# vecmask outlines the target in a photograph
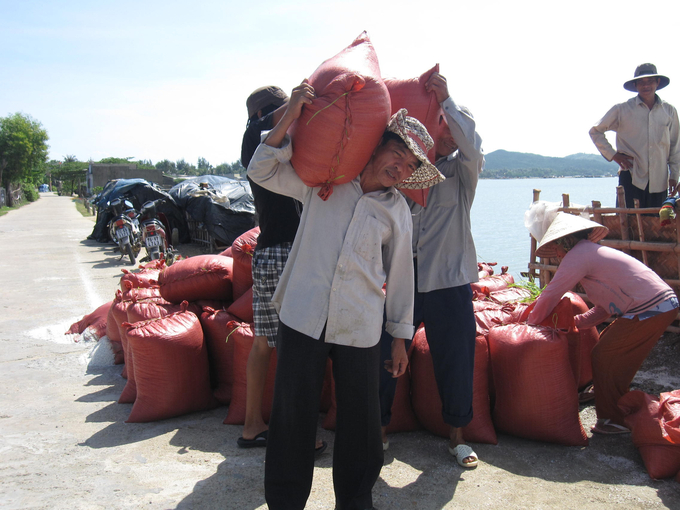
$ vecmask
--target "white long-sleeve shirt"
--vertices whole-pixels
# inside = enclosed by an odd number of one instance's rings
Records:
[[[649,193],[663,192],[667,190],[669,177],[677,181],[680,174],[680,128],[677,111],[673,106],[656,96],[656,101],[651,111],[638,95],[625,102],[618,104],[611,108],[600,121],[591,128],[589,132],[591,138],[601,154],[610,162],[618,151],[631,156],[635,159],[631,170],[632,184],[644,191],[649,183]],[[616,131],[616,150],[612,147],[605,135],[606,131]]]
[[[383,308],[387,315],[386,329],[394,338],[411,338],[414,331],[412,323],[413,303],[413,267],[411,251],[411,216],[405,200],[394,188],[363,194],[358,177],[349,183],[335,186],[333,194],[324,202],[318,195],[318,188],[310,188],[303,183],[289,162],[292,155],[290,140],[287,135],[282,148],[276,148],[263,144],[258,147],[248,168],[248,176],[266,189],[292,197],[303,203],[303,212],[291,253],[272,300],[283,324],[317,340],[326,326],[325,342],[367,348],[378,343],[382,330]],[[382,285],[387,282],[386,297],[382,291]]]

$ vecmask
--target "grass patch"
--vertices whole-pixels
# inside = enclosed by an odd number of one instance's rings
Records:
[[[0,216],[2,216],[6,214],[10,211],[15,210],[19,208],[28,203],[27,201],[22,201],[16,205],[11,207],[7,206],[0,207]]]
[[[82,216],[86,217],[90,217],[94,216],[93,212],[85,205],[85,200],[87,199],[77,198],[73,198],[72,200],[75,204],[76,208],[81,214]]]

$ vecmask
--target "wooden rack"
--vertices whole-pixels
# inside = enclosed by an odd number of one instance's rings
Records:
[[[557,210],[575,214],[588,213],[591,220],[608,227],[609,231],[605,239],[601,240],[600,244],[620,250],[636,258],[652,269],[680,296],[680,213],[669,226],[662,227],[658,216],[659,208],[640,208],[637,199],[634,208],[617,207],[604,209],[599,201],[593,201],[591,206],[584,209],[570,207],[569,194],[562,194],[562,206]],[[531,235],[530,256],[528,267],[529,271],[523,274],[533,278],[543,287],[550,282],[559,265],[559,259],[551,258],[537,258],[536,253],[537,242]],[[624,189],[618,185],[617,190],[618,204],[625,204]],[[680,334],[680,327],[677,320],[666,331]],[[539,201],[541,190],[533,189],[533,201]],[[588,301],[579,284],[574,290]]]

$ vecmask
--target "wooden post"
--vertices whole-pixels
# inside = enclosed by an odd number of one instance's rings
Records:
[[[537,240],[530,233],[530,256],[529,265],[536,263],[536,256]],[[541,189],[533,189],[533,202],[539,201],[540,197]],[[529,273],[534,279],[537,275],[536,270],[529,268]],[[538,273],[539,283],[543,281],[542,271]]]
[[[638,211],[635,214],[638,231],[638,235],[640,242],[644,242],[645,240],[644,232],[641,215]],[[641,250],[642,260],[645,265],[649,267],[648,261],[647,250]],[[640,209],[640,204],[639,199],[634,199],[634,203],[635,209]]]
[[[619,213],[618,216],[620,225],[621,233],[621,240],[629,240],[628,223],[628,215],[625,213]],[[622,186],[617,186],[617,205],[620,207],[625,207],[625,194],[624,190]],[[625,253],[630,254],[628,250],[621,250]]]
[[[564,208],[569,208],[570,204],[569,194],[562,194],[563,209]]]
[[[602,224],[602,215],[600,211],[601,207],[601,202],[599,201],[592,201],[592,207],[593,221]]]

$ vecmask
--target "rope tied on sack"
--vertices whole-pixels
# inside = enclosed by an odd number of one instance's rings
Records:
[[[339,143],[337,152],[333,156],[331,165],[329,171],[329,176],[328,180],[321,184],[318,196],[325,202],[333,192],[333,187],[336,181],[344,177],[344,174],[340,175],[335,175],[340,164],[342,154],[349,138],[350,127],[352,124],[352,114],[350,106],[349,93],[355,90],[360,90],[363,86],[364,81],[355,81],[352,89],[341,94],[329,104],[314,113],[311,118],[305,123],[308,127],[310,123],[318,114],[336,104],[341,98],[346,97],[345,106],[345,120],[343,128],[343,133]]]

